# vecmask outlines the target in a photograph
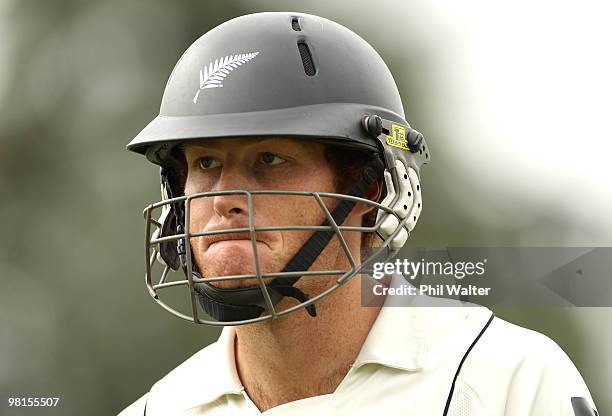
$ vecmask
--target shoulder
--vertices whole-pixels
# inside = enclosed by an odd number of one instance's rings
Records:
[[[489,412],[510,415],[548,414],[553,415],[574,415],[572,408],[572,397],[582,397],[594,408],[590,394],[582,377],[569,357],[552,339],[538,332],[521,327],[496,317],[491,323],[468,357],[458,377],[458,382],[476,395]]]
[[[518,364],[527,360],[531,360],[540,361],[549,358],[551,353],[557,357],[561,355],[567,357],[560,347],[551,339],[545,335],[538,332],[517,325],[504,320],[498,317],[495,317],[483,335],[482,340],[475,348],[474,353],[482,358],[496,358],[505,357],[505,361],[509,361]]]
[[[137,400],[118,414],[118,416],[142,416],[144,415],[147,398],[148,394],[145,394]]]
[[[169,406],[180,406],[187,405],[199,381],[206,372],[206,367],[213,363],[218,362],[218,354],[219,344],[216,342],[200,350],[176,367],[152,386],[150,391],[121,412],[118,416],[135,416],[144,414],[145,406],[149,409],[155,409],[157,414],[160,408],[170,411]]]
[[[495,317],[475,348],[471,358],[475,368],[478,368],[477,360],[482,360],[483,364],[506,368],[516,376],[524,372],[533,376],[554,372],[565,372],[574,382],[577,377],[583,383],[581,378],[572,361],[557,343],[547,336],[536,331],[525,328]]]

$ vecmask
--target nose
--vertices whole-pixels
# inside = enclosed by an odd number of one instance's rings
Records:
[[[229,217],[237,215],[244,215],[248,214],[248,209],[247,196],[243,194],[234,194],[232,195],[221,195],[213,197],[213,209],[216,214],[223,217]]]
[[[219,195],[213,197],[213,209],[216,214],[222,217],[229,217],[239,215],[248,215],[248,198],[246,194],[236,193],[237,194]],[[241,190],[245,190],[249,189],[249,182],[245,174],[242,170],[234,168],[230,169],[223,168],[220,177],[212,191]]]

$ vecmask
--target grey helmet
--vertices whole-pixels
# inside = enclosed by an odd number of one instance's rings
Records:
[[[146,230],[146,280],[149,293],[164,308],[175,315],[194,322],[216,325],[236,325],[276,318],[305,307],[311,316],[316,316],[315,302],[348,281],[384,250],[391,257],[404,245],[421,212],[420,167],[430,159],[429,150],[422,135],[407,123],[396,84],[384,61],[366,41],[342,25],[318,16],[289,12],[264,12],[237,17],[214,28],[195,41],[179,59],[166,85],[159,114],[127,145],[128,149],[145,155],[152,162],[161,166],[162,200],[145,208]],[[274,190],[269,193],[310,196],[318,201],[327,220],[311,227],[264,227],[268,230],[313,229],[311,237],[280,273],[260,273],[257,259],[253,210],[249,212],[250,228],[227,230],[223,232],[249,232],[253,243],[256,274],[235,276],[202,276],[193,263],[189,239],[208,234],[189,231],[189,204],[192,199],[231,193],[245,195],[251,204],[253,195],[268,192],[241,190],[183,195],[177,180],[176,144],[207,138],[245,138],[262,136],[291,137],[353,148],[370,154],[370,161],[348,195]],[[343,231],[378,233],[383,243],[358,265],[342,243],[351,266],[345,271],[312,272],[307,270],[334,235],[344,244]],[[326,273],[340,274],[334,286],[311,299],[293,285],[300,277]],[[342,223],[357,201],[377,208],[376,224],[370,227],[343,227]],[[186,313],[160,299],[159,291],[176,286],[189,288],[190,305]],[[365,189],[382,175],[386,186],[385,198],[379,202],[361,198]],[[223,289],[211,284],[216,280],[257,279],[258,285],[234,289]],[[296,298],[300,304],[278,312],[274,306],[285,296]],[[336,197],[338,204],[331,213],[321,202],[321,197]],[[162,263],[161,278],[154,280],[155,258]],[[185,275],[177,281],[168,281],[169,274],[180,269]],[[199,316],[198,303],[212,320]]]

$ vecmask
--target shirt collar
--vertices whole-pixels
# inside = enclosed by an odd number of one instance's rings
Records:
[[[231,326],[224,327],[218,340],[205,349],[200,351],[193,374],[198,377],[196,381],[192,378],[190,385],[192,392],[184,397],[182,409],[185,410],[211,402],[222,396],[229,394],[242,394],[244,388],[241,383],[236,369],[234,344],[235,340],[235,327]]]
[[[408,371],[417,371],[423,368],[427,351],[427,333],[429,316],[426,308],[415,306],[418,296],[387,296],[377,318],[372,327],[353,366],[358,367],[365,364],[374,363]],[[403,285],[410,285],[402,275],[393,275],[390,287],[397,288]]]

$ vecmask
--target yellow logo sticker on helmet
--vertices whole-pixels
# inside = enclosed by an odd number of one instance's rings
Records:
[[[386,136],[386,143],[391,146],[397,147],[406,150],[410,150],[406,136],[406,132],[405,127],[397,124],[392,124],[391,127],[390,135]]]

